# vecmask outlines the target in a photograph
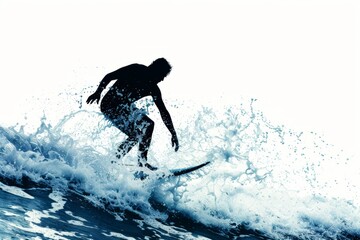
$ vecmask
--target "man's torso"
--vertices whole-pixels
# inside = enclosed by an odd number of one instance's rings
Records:
[[[157,84],[150,84],[148,80],[149,80],[148,68],[146,66],[138,64],[134,64],[126,67],[122,75],[118,78],[114,84],[105,95],[101,102],[101,110],[103,111],[123,106],[128,106],[140,99],[144,97],[152,95],[159,90]]]

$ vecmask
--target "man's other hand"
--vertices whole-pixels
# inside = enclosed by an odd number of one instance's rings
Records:
[[[86,104],[93,104],[91,103],[96,102],[98,105],[100,98],[100,96],[101,94],[97,92],[95,92],[95,93],[89,96],[86,102],[88,103]]]
[[[175,147],[175,151],[178,151],[179,147],[179,144],[178,139],[176,135],[173,135],[171,139],[172,145],[172,147]]]

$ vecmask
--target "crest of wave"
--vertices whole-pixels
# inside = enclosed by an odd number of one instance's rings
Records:
[[[40,186],[50,187],[60,191],[72,191],[81,194],[94,204],[110,211],[121,219],[125,210],[129,210],[141,214],[159,215],[158,219],[162,217],[152,209],[148,201],[151,191],[146,190],[152,186],[152,181],[144,182],[136,181],[131,173],[125,169],[116,167],[111,162],[115,157],[114,151],[115,143],[110,141],[123,136],[118,136],[100,114],[82,110],[70,114],[62,118],[60,122],[55,126],[46,123],[46,117],[42,119],[40,127],[32,133],[25,133],[24,127],[0,128],[0,176],[7,181],[16,182],[27,187]]]

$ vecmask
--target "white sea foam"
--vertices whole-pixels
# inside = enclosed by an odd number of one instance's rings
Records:
[[[177,153],[172,152],[165,130],[159,127],[156,131],[165,135],[155,134],[148,160],[165,169],[193,165],[206,161],[212,161],[209,166],[186,176],[161,180],[150,178],[144,181],[134,179],[133,172],[129,171],[125,164],[134,164],[136,157],[136,150],[132,150],[121,162],[115,158],[114,154],[117,144],[125,137],[97,113],[83,110],[64,116],[58,124],[51,126],[43,119],[40,127],[33,133],[27,133],[21,128],[0,128],[0,172],[2,177],[21,180],[25,176],[29,177],[32,181],[50,186],[55,190],[53,210],[62,208],[61,194],[56,196],[56,192],[71,189],[85,197],[95,205],[103,207],[121,219],[124,209],[140,214],[148,224],[161,228],[156,222],[167,219],[167,212],[156,210],[150,202],[151,198],[164,205],[169,212],[178,211],[204,224],[220,228],[226,231],[240,226],[259,231],[271,237],[280,238],[287,236],[294,236],[315,239],[323,237],[331,237],[335,238],[343,233],[360,233],[360,205],[358,192],[352,190],[359,187],[352,176],[360,170],[353,167],[352,160],[345,154],[328,144],[317,133],[295,132],[283,126],[274,125],[264,117],[262,113],[254,109],[254,100],[223,110],[208,107],[200,108],[195,107],[179,122],[178,133],[182,149]],[[114,159],[120,164],[110,164]]]
[[[12,186],[8,186],[0,182],[0,189],[2,190],[18,196],[29,199],[34,199],[34,197],[25,192],[21,189],[17,187]]]

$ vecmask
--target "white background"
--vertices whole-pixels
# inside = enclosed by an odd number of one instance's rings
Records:
[[[257,105],[271,121],[299,131],[314,131],[325,135],[326,139],[350,152],[358,152],[360,128],[359,91],[360,38],[359,1],[337,0],[229,1],[133,1],[104,1],[36,0],[30,1],[0,0],[0,92],[0,125],[13,125],[24,120],[24,115],[42,111],[36,100],[57,98],[69,88],[81,91],[87,87],[96,86],[105,74],[122,66],[135,62],[147,65],[158,57],[166,57],[173,66],[173,72],[161,85],[164,96],[197,101],[221,98],[225,102],[235,102],[241,97],[258,99]],[[29,109],[28,104],[35,105]]]

